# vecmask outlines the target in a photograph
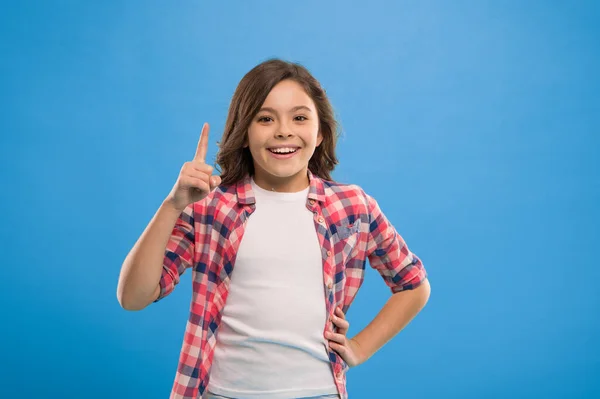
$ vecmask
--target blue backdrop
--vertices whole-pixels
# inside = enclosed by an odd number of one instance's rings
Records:
[[[431,301],[413,323],[363,365],[348,371],[349,398],[600,398],[600,266],[598,260],[600,185],[600,88],[599,3],[594,1],[418,1],[320,2],[313,0],[290,4],[286,2],[44,1],[3,2],[0,14],[1,198],[2,306],[0,396],[8,398],[167,398],[174,378],[191,296],[189,272],[171,297],[138,313],[121,310],[116,298],[117,279],[123,259],[173,185],[182,164],[193,156],[203,121],[212,123],[208,160],[213,163],[230,99],[240,78],[257,63],[274,56],[304,63],[320,80],[330,96],[344,130],[337,150],[341,162],[333,176],[338,181],[358,184],[377,199],[386,215],[427,267],[432,287]],[[371,269],[349,313],[351,337],[370,322],[390,295],[379,275]]]

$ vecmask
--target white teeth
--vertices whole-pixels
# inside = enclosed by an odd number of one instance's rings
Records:
[[[284,154],[289,153],[295,152],[298,149],[292,148],[280,148],[276,149],[270,149],[271,152]]]

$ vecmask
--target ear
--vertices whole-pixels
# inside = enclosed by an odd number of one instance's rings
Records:
[[[316,147],[317,147],[321,144],[323,140],[323,136],[320,130],[317,137],[317,142]]]

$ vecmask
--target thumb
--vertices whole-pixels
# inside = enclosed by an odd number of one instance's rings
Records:
[[[219,186],[221,184],[221,180],[220,176],[211,176],[210,179],[210,187],[211,191],[215,188]]]

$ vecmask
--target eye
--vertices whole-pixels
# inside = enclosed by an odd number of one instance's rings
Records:
[[[273,120],[272,119],[272,118],[268,116],[262,116],[258,118],[258,122],[265,123]]]
[[[295,120],[301,121],[305,121],[309,118],[304,117],[306,116],[300,115],[298,116],[297,117],[296,115]]]

